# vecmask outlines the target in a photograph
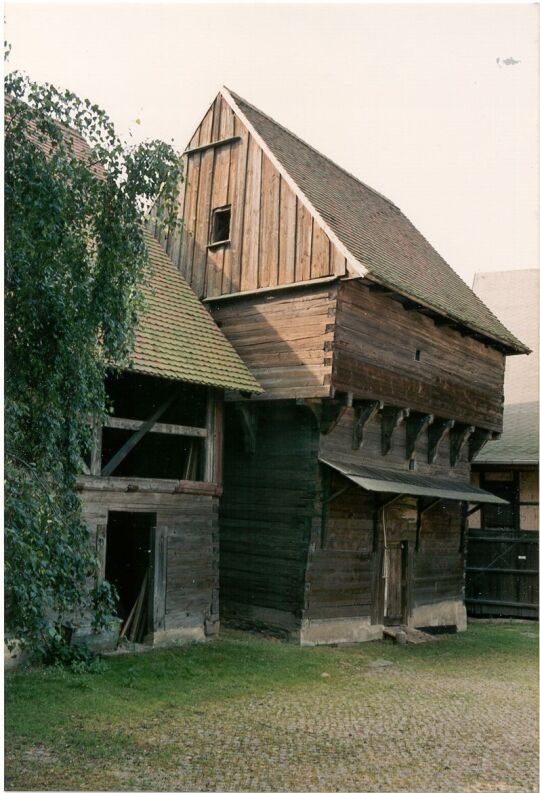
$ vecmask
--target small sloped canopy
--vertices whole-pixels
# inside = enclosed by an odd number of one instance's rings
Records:
[[[387,287],[505,346],[509,353],[528,353],[528,348],[509,331],[428,242],[396,205],[346,171],[258,109],[228,89],[223,89],[224,95],[229,95],[247,123],[258,135],[301,193],[311,204],[331,232],[344,246],[352,263],[356,262],[367,275]]]
[[[159,243],[150,234],[145,233],[149,253],[150,269],[143,287],[145,307],[139,318],[130,370],[140,373],[168,379],[260,394],[263,390],[187,283],[182,277]]]
[[[504,504],[508,502],[488,492],[464,482],[454,480],[433,478],[410,472],[392,471],[364,465],[353,465],[326,458],[319,458],[320,462],[331,467],[360,487],[371,492],[379,492],[418,496],[426,496],[441,499],[464,501],[476,503],[493,503]]]

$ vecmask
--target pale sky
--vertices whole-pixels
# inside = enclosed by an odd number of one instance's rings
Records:
[[[7,68],[25,70],[34,80],[54,82],[98,103],[109,113],[122,137],[172,139],[182,149],[223,83],[396,203],[469,285],[475,272],[538,267],[539,239],[538,193],[539,69],[538,6],[526,5],[399,5],[115,4],[7,4],[5,37],[13,47]]]

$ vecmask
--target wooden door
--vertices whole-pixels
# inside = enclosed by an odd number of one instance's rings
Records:
[[[388,543],[386,550],[385,614],[385,624],[401,624],[406,622],[407,608],[408,576],[408,541],[394,541]]]

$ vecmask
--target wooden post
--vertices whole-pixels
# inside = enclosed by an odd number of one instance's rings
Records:
[[[168,527],[156,525],[152,532],[152,540],[150,565],[149,598],[149,632],[154,633],[165,629],[167,574],[167,559]]]
[[[97,584],[102,583],[105,578],[106,558],[106,551],[107,529],[106,524],[97,524],[96,529],[96,555],[98,562]]]
[[[90,474],[94,476],[100,476],[101,474],[102,435],[102,426],[100,421],[96,417],[93,420],[93,427],[92,431],[93,437],[91,453],[90,470]]]
[[[209,388],[207,394],[206,425],[207,435],[205,441],[204,468],[204,481],[213,483],[215,474],[216,452],[216,402],[214,389]]]

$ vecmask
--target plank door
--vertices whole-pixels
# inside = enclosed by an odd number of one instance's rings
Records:
[[[386,571],[385,594],[385,624],[401,624],[406,621],[407,609],[408,575],[408,541],[394,541],[388,543],[386,550]]]

